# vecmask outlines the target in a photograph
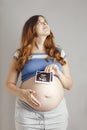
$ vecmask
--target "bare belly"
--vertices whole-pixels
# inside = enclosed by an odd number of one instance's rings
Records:
[[[35,83],[35,77],[32,78],[22,83],[21,86],[22,89],[31,89],[35,91],[35,94],[34,95],[39,102],[40,102],[41,106],[39,107],[35,106],[37,107],[32,107],[35,109],[41,111],[47,111],[52,109],[56,107],[61,101],[64,95],[64,92],[63,87],[58,78],[56,77],[54,77],[53,81],[50,83]]]

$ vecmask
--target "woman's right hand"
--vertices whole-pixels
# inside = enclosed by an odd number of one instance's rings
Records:
[[[30,106],[35,107],[37,106],[38,108],[40,106],[40,102],[37,100],[33,94],[35,94],[35,91],[30,89],[21,89],[20,92],[19,98],[23,101],[30,105]]]

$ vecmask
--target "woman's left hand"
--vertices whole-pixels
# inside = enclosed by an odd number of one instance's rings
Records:
[[[57,65],[53,64],[46,66],[45,71],[46,72],[53,72],[53,74],[57,74],[59,70]]]

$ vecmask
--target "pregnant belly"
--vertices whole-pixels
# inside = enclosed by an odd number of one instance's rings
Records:
[[[56,107],[61,101],[64,95],[63,87],[62,86],[59,80],[57,79],[59,78],[54,77],[54,80],[50,83],[35,83],[35,79],[34,77],[24,82],[21,86],[21,88],[26,89],[31,89],[35,91],[35,94],[33,94],[35,97],[40,103],[41,104],[40,107],[35,106],[37,107],[35,107],[31,106],[35,109],[41,111],[48,111]]]

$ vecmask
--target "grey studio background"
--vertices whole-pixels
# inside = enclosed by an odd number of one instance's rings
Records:
[[[73,88],[69,91],[65,90],[65,95],[67,100],[67,104],[69,112],[70,115],[69,120],[68,130],[87,130],[87,77],[87,26],[87,0],[0,0],[0,130],[15,130],[14,119],[15,97],[16,96],[12,95],[6,91],[5,87],[5,83],[7,76],[12,56],[14,51],[19,47],[22,28],[26,20],[31,16],[36,14],[40,14],[44,15],[47,19],[52,31],[53,31],[55,37],[55,41],[64,49],[67,55],[67,58],[69,62],[72,75],[73,79]]]

